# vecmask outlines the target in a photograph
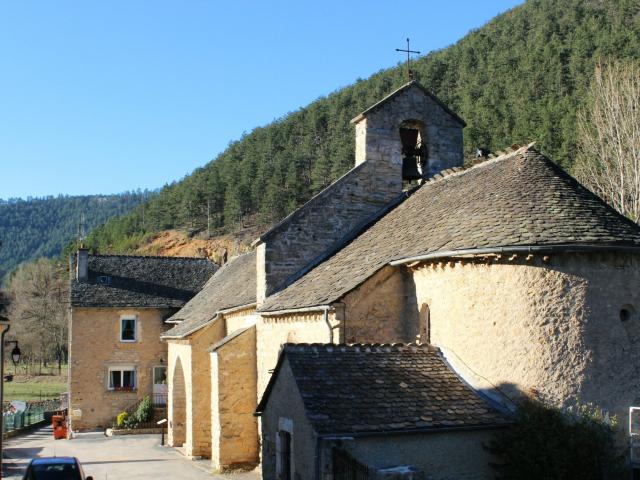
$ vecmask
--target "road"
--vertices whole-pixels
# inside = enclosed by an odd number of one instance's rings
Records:
[[[160,435],[139,435],[107,437],[100,433],[90,433],[80,434],[72,440],[54,440],[51,427],[47,426],[24,435],[6,440],[4,446],[3,478],[12,479],[21,479],[28,462],[36,456],[75,456],[82,462],[86,475],[92,476],[96,480],[136,479],[207,480],[260,480],[260,473],[230,474],[222,475],[209,473],[209,460],[194,461],[188,460],[172,448],[160,446]]]

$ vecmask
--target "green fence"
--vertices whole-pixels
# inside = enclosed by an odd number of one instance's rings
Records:
[[[27,402],[25,411],[19,412],[15,412],[11,406],[10,402],[6,402],[3,406],[3,412],[4,432],[6,433],[25,428],[43,421],[47,413],[61,411],[67,407],[63,404],[60,399],[52,399],[39,401]]]
[[[24,428],[44,420],[45,408],[41,406],[28,406],[26,410],[22,412],[8,412],[3,415],[4,427],[4,431],[5,433]]]

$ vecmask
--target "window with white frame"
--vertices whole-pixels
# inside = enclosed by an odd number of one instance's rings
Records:
[[[108,386],[109,390],[124,391],[136,390],[136,370],[134,366],[119,366],[117,367],[109,367]]]
[[[137,317],[133,316],[123,316],[120,320],[120,342],[137,342]]]

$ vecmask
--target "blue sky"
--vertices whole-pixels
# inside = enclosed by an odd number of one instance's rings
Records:
[[[519,0],[470,0],[405,2],[363,1],[245,1],[181,0],[37,1],[19,0],[0,3],[0,198],[69,194],[113,193],[140,188],[156,188],[180,178],[209,161],[241,135],[356,80],[398,63],[402,58],[393,49],[404,46],[407,35],[415,48],[423,53],[449,45],[502,12],[523,2]]]

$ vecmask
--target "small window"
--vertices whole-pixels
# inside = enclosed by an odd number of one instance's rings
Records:
[[[137,319],[134,317],[125,317],[121,319],[120,340],[123,342],[135,342],[137,339]]]
[[[97,277],[97,282],[98,284],[107,285],[111,285],[112,281],[112,278],[109,276],[102,275]]]
[[[136,372],[135,367],[109,367],[109,377],[108,386],[109,390],[122,391],[132,391],[136,389]]]

